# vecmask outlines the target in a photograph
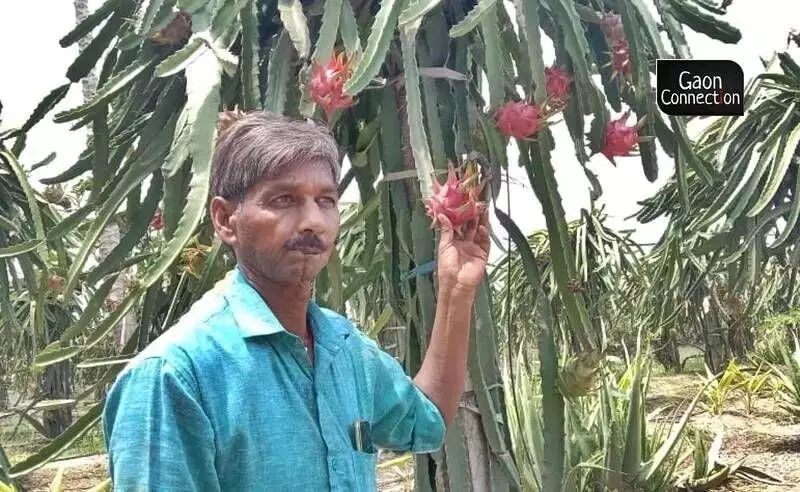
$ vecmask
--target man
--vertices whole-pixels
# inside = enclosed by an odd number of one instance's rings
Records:
[[[374,491],[377,448],[429,453],[441,448],[446,426],[454,420],[465,379],[469,323],[476,289],[483,277],[489,249],[488,219],[486,214],[462,236],[454,235],[451,224],[443,217],[437,258],[438,302],[430,345],[418,374],[411,380],[393,359],[343,317],[310,301],[313,281],[328,262],[339,228],[337,184],[340,172],[337,147],[327,130],[312,123],[259,112],[236,118],[218,137],[212,170],[210,213],[217,236],[236,253],[237,265],[225,287],[210,291],[173,327],[143,351],[122,372],[109,393],[104,413],[104,429],[114,490],[203,491]]]

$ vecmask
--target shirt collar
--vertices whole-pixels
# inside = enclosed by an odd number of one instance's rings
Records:
[[[243,337],[247,338],[284,333],[288,333],[258,292],[247,279],[237,266],[229,275],[228,285],[225,289],[225,297],[230,306],[234,318]],[[333,351],[337,350],[341,340],[350,333],[341,323],[331,322],[320,306],[311,300],[308,312],[312,322],[314,341]]]
[[[225,293],[225,297],[230,306],[234,318],[243,337],[247,338],[284,332],[285,330],[258,292],[250,283],[238,267],[231,272]]]

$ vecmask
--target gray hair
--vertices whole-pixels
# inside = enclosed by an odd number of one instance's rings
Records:
[[[274,177],[304,162],[319,160],[329,163],[334,181],[338,183],[341,171],[338,148],[328,128],[311,120],[296,119],[270,112],[256,111],[248,113],[236,112],[235,117],[228,116],[219,133],[213,157],[210,194],[237,201],[242,200],[249,189],[259,181]]]

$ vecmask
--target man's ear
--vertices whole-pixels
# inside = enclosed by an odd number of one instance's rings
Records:
[[[210,200],[209,208],[211,219],[216,233],[223,242],[232,248],[235,248],[237,240],[237,230],[236,226],[237,218],[235,212],[237,207],[235,203],[222,197],[216,196]]]

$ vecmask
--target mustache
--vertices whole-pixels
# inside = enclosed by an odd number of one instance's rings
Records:
[[[289,250],[308,250],[325,251],[325,244],[319,236],[313,235],[307,235],[305,236],[300,236],[290,239],[284,246]]]

